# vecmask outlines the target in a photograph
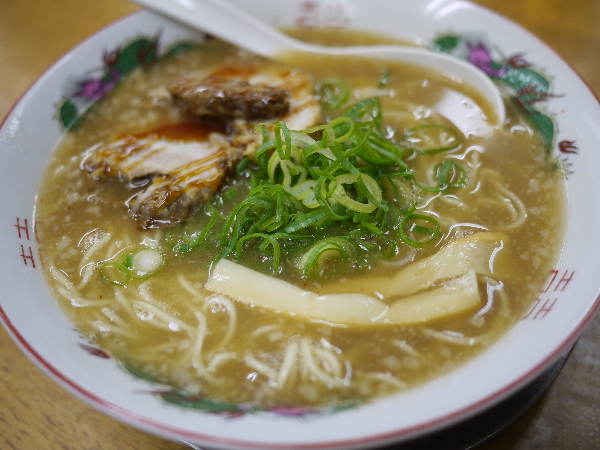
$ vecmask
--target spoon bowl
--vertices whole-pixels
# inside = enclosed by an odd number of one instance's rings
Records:
[[[368,57],[400,61],[419,66],[439,70],[453,79],[468,85],[486,99],[495,115],[489,123],[503,124],[506,117],[504,101],[497,87],[487,74],[475,66],[458,58],[421,47],[390,45],[332,47],[312,44],[297,40],[272,27],[223,0],[131,0],[136,3],[208,33],[225,41],[260,55],[274,59],[282,59],[285,54],[291,52],[304,52],[325,55],[336,55]]]

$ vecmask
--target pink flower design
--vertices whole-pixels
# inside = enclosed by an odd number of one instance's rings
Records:
[[[111,69],[108,80],[98,79],[90,79],[79,83],[79,89],[75,95],[75,96],[84,98],[95,101],[101,98],[109,92],[116,85],[120,78],[120,75],[119,71],[115,69]]]
[[[506,67],[495,64],[488,49],[482,43],[477,43],[476,45],[468,44],[469,54],[468,61],[481,69],[487,74],[494,77],[501,77],[506,74]]]

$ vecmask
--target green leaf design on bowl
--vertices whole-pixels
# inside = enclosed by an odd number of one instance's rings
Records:
[[[477,66],[485,72],[494,80],[508,89],[511,93],[511,98],[515,102],[526,119],[539,134],[544,147],[550,152],[554,145],[556,134],[556,125],[553,118],[537,106],[554,96],[551,92],[551,82],[549,77],[542,72],[533,68],[521,55],[515,55],[507,59],[494,59],[492,52],[485,44],[477,40],[469,40],[462,36],[451,34],[446,34],[440,36],[433,41],[431,48],[436,51],[448,53],[466,60]]]
[[[68,94],[57,106],[57,117],[63,129],[67,131],[75,129],[95,103],[103,98],[117,86],[121,78],[139,67],[148,67],[164,59],[185,51],[199,46],[200,42],[182,41],[176,42],[161,52],[159,41],[159,35],[154,36],[142,36],[127,42],[120,46],[102,55],[102,65],[98,75],[94,76],[81,77],[76,83],[76,91]]]
[[[353,408],[362,404],[361,400],[352,400],[326,407],[316,408],[310,408],[292,405],[283,407],[268,408],[256,404],[242,403],[230,403],[211,398],[205,395],[192,393],[166,385],[157,377],[149,374],[141,369],[124,361],[120,361],[121,367],[136,378],[155,384],[157,388],[146,391],[158,397],[169,404],[188,409],[231,417],[236,417],[254,413],[272,413],[280,416],[301,417],[308,415],[332,413],[338,412]]]

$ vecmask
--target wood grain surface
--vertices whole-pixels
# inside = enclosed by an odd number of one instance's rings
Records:
[[[0,449],[137,450],[173,450],[190,448],[181,443],[170,442],[126,425],[97,411],[73,396],[48,378],[20,351],[4,329],[0,329]],[[83,39],[115,20],[139,8],[122,0],[0,0],[0,118],[4,117],[27,88],[56,60]],[[476,448],[483,450],[534,449],[557,450],[590,450],[600,448],[600,316],[597,315],[581,336],[562,371],[550,388],[532,408],[507,428]],[[557,51],[587,82],[596,94],[600,96],[600,0],[475,0],[479,3],[523,25]],[[444,450],[444,442],[439,442],[439,448]]]

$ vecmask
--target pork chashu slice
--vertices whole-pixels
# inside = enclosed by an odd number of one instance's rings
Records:
[[[130,198],[128,202],[129,211],[137,220],[141,228],[165,227],[181,222],[189,217],[198,203],[211,200],[231,170],[242,156],[242,147],[234,146],[225,134],[218,132],[205,133],[203,129],[191,124],[180,124],[139,135],[127,135],[89,151],[83,165],[94,178],[117,177],[124,181],[134,181],[147,178],[148,182],[145,189]]]
[[[251,156],[262,140],[262,134],[253,132],[257,122],[267,122],[284,121],[290,130],[303,130],[316,126],[322,122],[321,108],[315,95],[313,81],[305,72],[295,69],[276,67],[265,69],[258,69],[251,67],[224,66],[204,79],[186,78],[167,86],[176,104],[189,114],[209,118],[220,117],[226,119],[233,131],[232,136],[233,143],[244,147],[244,155]]]
[[[270,119],[284,115],[289,111],[290,104],[289,99],[290,93],[284,89],[275,86],[251,84],[248,80],[231,77],[225,77],[215,74],[204,79],[186,78],[169,85],[168,89],[176,103],[187,113],[194,116],[207,117],[228,121],[238,119],[253,121]]]
[[[313,84],[305,73],[294,70],[265,70],[225,67],[202,79],[184,79],[169,86],[174,103],[197,121],[205,119],[212,124],[218,118],[230,132],[212,132],[207,136],[195,135],[192,129],[181,130],[178,124],[176,133],[160,131],[156,133],[124,136],[114,141],[100,145],[88,152],[83,165],[95,178],[117,176],[125,182],[147,177],[150,181],[146,188],[128,200],[129,210],[142,228],[166,227],[187,219],[199,203],[211,200],[242,156],[252,154],[262,138],[260,134],[254,133],[254,127],[257,122],[285,120],[292,129],[310,128],[321,122],[321,109],[313,93]],[[218,96],[218,100],[212,101],[210,96]]]

